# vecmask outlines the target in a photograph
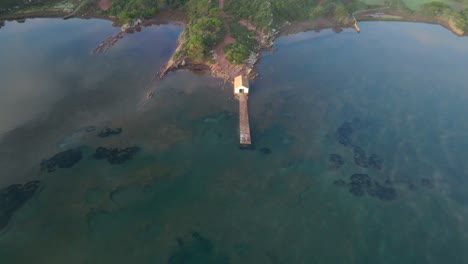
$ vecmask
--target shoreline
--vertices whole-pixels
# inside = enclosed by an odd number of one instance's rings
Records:
[[[251,79],[257,78],[256,65],[261,59],[261,52],[267,50],[271,50],[276,39],[281,36],[285,36],[311,30],[318,31],[326,29],[331,29],[336,33],[340,33],[344,28],[349,28],[353,29],[354,24],[348,19],[341,23],[335,20],[328,18],[319,18],[312,20],[287,22],[282,26],[278,28],[275,34],[269,35],[265,38],[265,33],[255,30],[259,38],[263,38],[249,60],[243,64],[235,65],[225,62],[221,63],[217,57],[214,62],[192,63],[185,56],[174,60],[173,56],[181,46],[182,42],[183,32],[182,31],[177,41],[177,47],[167,62],[157,71],[157,76],[161,79],[170,72],[181,70],[209,71],[212,76],[223,79],[226,83],[232,81],[234,77],[241,74],[245,74]],[[468,32],[464,32],[456,28],[453,21],[437,17],[429,17],[424,15],[389,9],[390,8],[381,8],[386,10],[381,14],[389,15],[389,17],[370,16],[377,13],[375,9],[359,11],[355,18],[358,23],[368,21],[407,22],[435,24],[443,27],[460,37],[466,36]],[[94,13],[88,13],[70,16],[70,13],[53,11],[50,12],[42,11],[22,14],[9,14],[0,16],[0,25],[4,25],[5,21],[14,21],[23,22],[27,19],[42,18],[61,18],[65,20],[70,18],[89,19],[101,19],[111,21],[114,27],[122,27],[123,24],[118,21],[113,17]],[[179,10],[164,10],[154,17],[143,21],[142,23],[120,31],[118,34],[123,34],[135,32],[142,27],[146,27],[154,25],[173,23],[184,26],[187,24],[187,18],[183,12]]]

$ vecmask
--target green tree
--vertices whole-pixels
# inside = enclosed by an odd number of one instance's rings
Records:
[[[451,7],[447,4],[442,2],[434,1],[435,2],[430,2],[425,4],[420,7],[421,12],[424,14],[432,16],[440,16],[449,15],[453,12],[452,11]]]
[[[236,43],[232,43],[225,46],[224,51],[226,55],[226,59],[233,64],[241,64],[248,58],[250,54],[250,50],[244,45],[238,42],[234,42]]]
[[[158,0],[114,0],[111,6],[107,12],[112,15],[114,15],[118,17],[120,21],[125,22],[129,22],[134,19],[139,18],[148,18],[156,14],[158,7]]]

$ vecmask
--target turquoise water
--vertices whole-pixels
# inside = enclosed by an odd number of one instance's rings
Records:
[[[41,187],[15,213],[0,235],[0,259],[6,263],[381,263],[468,263],[468,221],[467,166],[464,160],[468,153],[466,134],[468,47],[468,39],[458,38],[440,26],[408,23],[361,23],[361,34],[346,30],[338,35],[328,30],[319,33],[309,32],[278,38],[274,53],[265,53],[257,68],[261,76],[250,85],[249,108],[254,150],[238,149],[237,106],[229,85],[208,76],[186,72],[171,73],[161,82],[153,81],[154,74],[174,49],[180,26],[166,25],[144,28],[141,33],[126,36],[104,55],[90,56],[90,51],[103,39],[117,31],[107,21],[37,19],[22,24],[8,23],[0,31],[0,110],[0,187],[39,179]],[[372,184],[395,190],[393,199],[381,199],[369,190],[360,197],[352,193],[348,185],[354,173],[370,175]],[[68,149],[78,149],[83,157],[70,168],[56,168],[54,172],[41,171],[40,162]],[[135,146],[141,149],[132,158],[118,165],[92,157],[97,147],[125,148]],[[355,147],[360,147],[369,156],[374,152],[383,162],[380,169],[355,162]],[[106,128],[122,128],[122,133],[106,137],[96,136]],[[339,154],[344,164],[330,161],[330,154]],[[338,143],[340,134],[351,141],[353,146]],[[351,125],[352,134],[336,133]],[[147,94],[151,88],[156,92],[148,101]]]

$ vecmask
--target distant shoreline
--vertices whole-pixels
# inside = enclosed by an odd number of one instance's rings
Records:
[[[289,22],[278,29],[278,34],[274,36],[269,40],[269,44],[260,43],[255,53],[255,60],[249,63],[245,63],[238,65],[230,65],[222,64],[217,61],[213,63],[193,63],[187,62],[184,57],[174,61],[172,56],[161,68],[158,73],[159,78],[163,78],[167,73],[184,69],[203,71],[209,71],[213,76],[221,78],[226,81],[232,81],[233,77],[238,74],[246,74],[253,80],[257,75],[255,69],[258,62],[261,58],[261,51],[270,49],[273,43],[278,36],[283,36],[306,31],[330,29],[337,33],[341,32],[345,28],[353,28],[350,18],[344,23],[339,23],[335,20],[330,18],[319,18],[313,20]],[[449,30],[454,34],[458,36],[465,36],[468,32],[464,32],[456,28],[452,21],[436,17],[422,16],[424,15],[389,9],[383,11],[384,16],[370,16],[379,12],[374,10],[354,12],[359,14],[355,16],[357,22],[372,21],[393,21],[423,23],[435,24],[440,25]],[[181,11],[163,11],[155,17],[146,20],[140,25],[130,28],[124,33],[133,32],[135,28],[145,27],[153,25],[174,23],[185,26],[188,20]],[[4,21],[23,21],[27,19],[42,18],[60,18],[64,19],[70,13],[51,11],[52,12],[42,11],[33,13],[5,15],[0,17],[0,25],[4,25]],[[113,22],[113,26],[118,27],[123,26],[113,17],[95,14],[74,15],[73,18],[88,19],[103,19]],[[178,41],[176,51],[180,46],[180,40],[181,34]]]

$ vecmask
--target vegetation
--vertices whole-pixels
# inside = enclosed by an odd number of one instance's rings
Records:
[[[73,8],[74,6],[78,6],[79,2],[78,0],[70,0],[66,1],[62,0],[0,0],[0,15],[3,13],[18,12],[23,13],[23,11],[44,11],[42,10],[49,11],[57,11],[61,9],[68,9],[69,7]]]
[[[453,17],[456,26],[461,29],[465,32],[468,32],[468,8],[466,8],[462,10],[461,11],[454,14]]]
[[[440,17],[445,16],[449,16],[451,15],[453,10],[451,8],[448,4],[442,2],[434,1],[435,2],[430,2],[423,5],[422,5],[420,9],[421,13],[425,14],[426,15]]]
[[[233,64],[241,64],[248,58],[250,54],[250,50],[244,45],[238,42],[237,42],[226,45],[224,48],[224,51],[226,55],[226,59]]]
[[[226,55],[226,59],[233,64],[241,64],[250,56],[251,52],[255,51],[258,46],[257,36],[256,32],[252,31],[248,29],[244,26],[238,23],[238,21],[230,19],[229,24],[231,36],[237,41],[236,42],[228,45],[223,49]]]
[[[58,0],[42,0],[44,1],[36,0],[27,1],[17,0],[0,0],[0,10],[5,9],[12,9],[18,6],[18,7],[22,7],[26,5],[27,3],[32,4],[44,4],[57,3],[60,1]]]
[[[215,1],[197,0],[190,0],[185,3],[185,10],[189,17],[190,21],[184,30],[180,51],[174,56],[177,57],[186,56],[194,62],[202,62],[211,59],[210,52],[221,39],[223,38],[225,31],[222,20],[220,18],[219,10]]]
[[[423,15],[432,16],[438,17],[444,19],[452,19],[454,22],[457,28],[463,31],[468,31],[468,8],[458,11],[454,10],[451,6],[443,2],[433,1],[435,2],[430,2],[425,4],[421,6],[420,11]]]
[[[346,17],[358,4],[365,5],[356,0],[349,1],[333,0],[326,0],[322,1],[310,0],[225,0],[226,10],[237,18],[242,18],[247,19],[260,28],[266,29],[280,25],[286,21],[294,21],[320,17],[333,17],[339,20]]]
[[[309,14],[309,18],[311,19],[323,17],[332,17],[338,21],[347,17],[348,15],[348,8],[340,1],[326,0],[324,1],[323,1],[312,9]]]
[[[120,21],[127,23],[134,19],[139,18],[148,18],[155,15],[158,9],[158,0],[113,0],[112,6],[107,10],[108,14],[113,15],[118,17]]]

